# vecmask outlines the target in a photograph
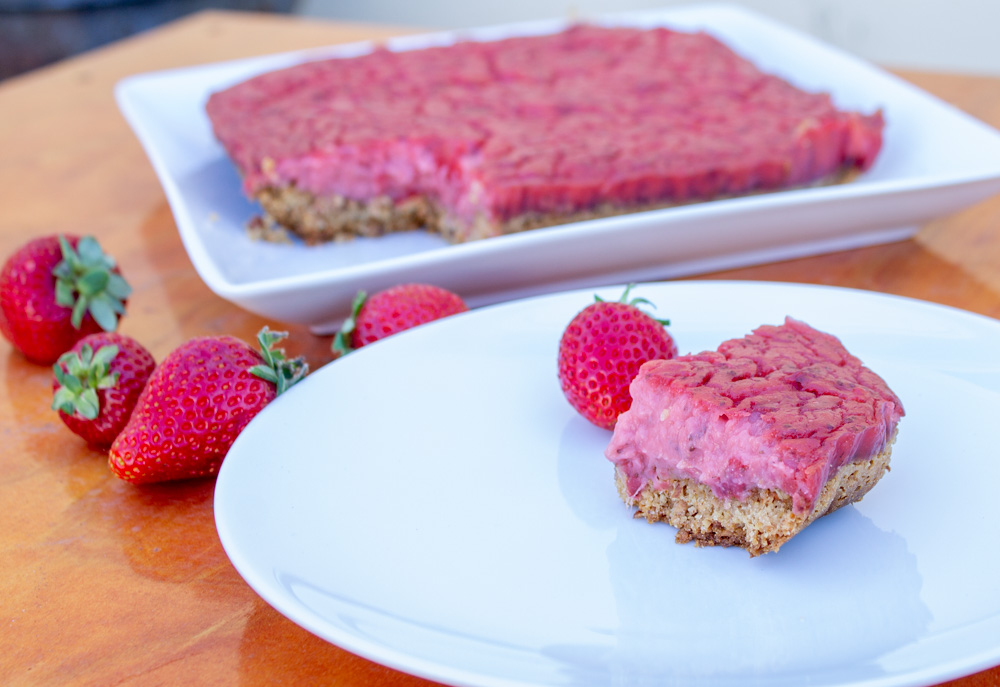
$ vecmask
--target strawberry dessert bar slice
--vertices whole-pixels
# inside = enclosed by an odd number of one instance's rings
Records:
[[[631,386],[632,406],[619,417],[606,455],[615,465],[619,495],[650,522],[664,521],[677,528],[676,541],[708,545],[741,546],[753,556],[776,550],[815,519],[862,498],[889,468],[889,456],[904,406],[883,380],[847,351],[838,339],[788,317],[782,326],[762,326],[746,337],[728,341],[712,351],[644,364]]]
[[[697,201],[843,180],[871,166],[882,145],[882,114],[837,110],[828,94],[807,92],[764,72],[706,33],[577,25],[558,33],[396,52],[381,48],[356,57],[314,61],[261,75],[211,95],[205,106],[216,135],[242,175],[245,194],[259,201],[269,218],[312,242],[424,227],[459,242],[565,222]]]

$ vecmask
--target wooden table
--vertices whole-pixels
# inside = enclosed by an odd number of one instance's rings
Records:
[[[239,578],[220,546],[214,527],[211,480],[138,489],[111,476],[103,453],[85,447],[50,411],[50,369],[29,364],[3,341],[0,352],[0,685],[70,684],[417,684],[423,682],[347,653],[302,630],[269,607]],[[182,247],[169,209],[152,167],[113,103],[112,84],[132,73],[401,33],[400,29],[303,21],[284,17],[209,12],[0,84],[0,255],[7,256],[30,237],[57,232],[92,233],[117,258],[135,290],[122,331],[141,340],[158,359],[191,336],[228,333],[250,340],[266,322],[213,295],[198,278]],[[1000,317],[1000,196],[961,213],[928,223],[912,241],[708,275],[714,278],[757,279],[842,285],[915,297]],[[1000,126],[1000,78],[905,72],[902,76],[995,126]],[[306,355],[314,369],[329,361],[329,339],[310,335],[305,328],[293,326],[289,353]],[[1000,684],[1000,667],[950,683],[968,687]]]

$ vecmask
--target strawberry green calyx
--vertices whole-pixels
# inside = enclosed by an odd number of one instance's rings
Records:
[[[117,383],[119,376],[117,372],[110,372],[110,363],[119,354],[119,347],[115,345],[102,346],[95,353],[90,345],[84,345],[79,354],[69,352],[62,355],[53,367],[58,386],[53,398],[52,409],[71,415],[75,414],[89,420],[97,418],[100,412],[100,404],[96,390],[113,388]]]
[[[648,305],[655,309],[655,304],[645,298],[640,297],[634,298],[631,301],[627,300],[631,289],[635,286],[634,282],[627,285],[623,294],[617,302],[625,304],[634,307],[641,305]],[[651,318],[657,322],[664,326],[670,326],[670,321],[666,319]],[[595,302],[605,302],[603,299],[595,294]]]
[[[63,235],[59,239],[62,252],[62,261],[57,264],[52,272],[56,279],[56,301],[59,305],[72,309],[71,322],[74,328],[80,329],[85,314],[89,313],[104,331],[114,331],[117,327],[119,316],[125,313],[124,302],[131,293],[131,288],[122,276],[115,271],[116,263],[112,257],[104,253],[95,239],[87,236],[80,239],[75,249]]]
[[[354,350],[351,343],[351,339],[356,326],[356,320],[367,298],[367,293],[363,290],[359,290],[352,304],[351,314],[345,319],[341,328],[335,336],[331,347],[332,351],[340,355],[344,355]]]
[[[287,358],[283,349],[275,349],[274,344],[288,336],[288,332],[273,332],[266,326],[257,334],[257,340],[260,346],[260,353],[264,360],[263,364],[253,366],[249,371],[254,375],[275,384],[277,396],[281,394],[303,378],[308,374],[308,365],[302,356],[292,359]]]

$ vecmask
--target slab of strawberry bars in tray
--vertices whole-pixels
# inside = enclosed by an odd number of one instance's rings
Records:
[[[242,173],[245,193],[258,200],[273,220],[310,242],[424,227],[459,242],[571,221],[667,205],[842,180],[845,175],[871,167],[882,145],[882,114],[838,111],[826,93],[805,91],[760,70],[708,33],[577,24],[557,33],[489,41],[463,41],[447,46],[399,52],[381,49],[356,57],[315,61],[268,73],[211,95],[206,106],[214,131]]]
[[[880,69],[737,6],[698,6],[587,18],[590,25],[647,29],[661,26],[689,33],[706,32],[767,73],[773,74],[808,93],[829,93],[837,110],[884,114],[883,145],[873,165],[852,181],[731,197],[586,220],[456,244],[433,232],[410,231],[309,245],[297,238],[285,244],[252,239],[245,227],[263,208],[243,193],[243,180],[215,135],[204,108],[210,95],[262,74],[328,58],[356,58],[379,49],[367,42],[131,76],[117,85],[116,96],[123,113],[144,146],[159,177],[194,267],[213,292],[251,311],[280,322],[308,324],[318,331],[333,329],[348,312],[357,288],[373,291],[407,281],[429,281],[458,292],[472,307],[524,296],[600,284],[670,278],[906,238],[925,220],[959,210],[1000,190],[1000,136],[996,131]],[[567,21],[555,20],[389,39],[384,48],[399,53],[470,41],[498,41],[514,37],[552,35],[568,29]],[[594,108],[608,104],[602,93],[591,93]],[[616,172],[627,168],[632,152],[617,161]],[[592,134],[627,137],[628,132],[599,130]]]

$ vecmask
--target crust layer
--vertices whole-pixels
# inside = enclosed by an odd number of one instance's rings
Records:
[[[359,201],[336,195],[320,196],[292,187],[263,189],[255,196],[269,219],[293,232],[310,245],[331,241],[343,241],[359,236],[376,236],[399,231],[407,231],[439,224],[438,213],[435,207],[423,198],[414,198],[398,203],[384,196],[367,201]]]
[[[745,548],[752,557],[775,551],[815,520],[844,506],[861,500],[889,469],[891,449],[895,439],[894,435],[882,451],[870,459],[845,464],[828,481],[819,494],[812,510],[801,516],[793,512],[791,497],[783,491],[755,489],[742,501],[727,501],[717,498],[708,486],[689,479],[671,480],[668,488],[660,490],[647,486],[634,498],[627,493],[625,476],[616,469],[617,492],[626,504],[637,508],[634,517],[643,517],[649,522],[665,522],[678,529],[675,539],[677,543],[695,542],[695,546],[735,546]]]
[[[416,196],[397,202],[384,195],[368,200],[356,200],[337,195],[319,196],[292,186],[264,188],[254,196],[265,212],[264,221],[277,224],[297,235],[310,245],[331,241],[345,241],[357,236],[372,237],[396,232],[423,229],[442,235],[449,243],[458,243],[567,223],[603,218],[719,199],[715,198],[694,199],[685,203],[671,201],[626,207],[607,202],[590,209],[572,213],[526,213],[502,223],[491,222],[480,216],[470,224],[451,218],[431,199]],[[846,169],[807,185],[811,187],[848,183],[858,176],[858,170]]]
[[[365,202],[338,196],[320,196],[292,187],[264,189],[255,196],[269,219],[293,232],[309,244],[347,240],[359,236],[378,236],[395,232],[423,229],[440,234],[452,244],[561,224],[669,207],[672,203],[653,204],[636,207],[623,208],[608,204],[586,211],[569,214],[524,214],[500,225],[480,218],[467,226],[443,214],[436,204],[424,198],[414,197],[398,203],[384,196]]]

